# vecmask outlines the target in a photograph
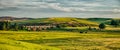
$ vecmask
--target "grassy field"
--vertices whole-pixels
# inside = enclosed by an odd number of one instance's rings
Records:
[[[27,31],[2,31],[1,29],[0,34],[0,50],[17,50],[15,49],[20,50],[120,50],[120,26],[116,27],[110,26],[111,25],[106,25],[106,29],[100,31],[98,27],[99,23],[105,23],[110,21],[112,19],[110,18],[111,19],[103,18],[95,18],[91,19],[87,18],[89,19],[73,18],[69,18],[66,17],[62,18],[52,18],[36,19],[25,20],[17,21],[13,21],[14,24],[14,22],[21,23],[38,23],[42,22],[49,23],[62,23],[66,22],[71,23],[78,23],[88,25],[94,25],[90,27],[95,28],[97,29],[93,31],[93,30],[90,31],[88,30],[89,26],[85,27],[87,26],[81,27],[70,27],[58,28],[46,30],[40,31],[29,31],[31,32]],[[79,33],[82,31],[84,31],[84,32],[85,33]],[[85,31],[87,31],[86,34]]]
[[[47,46],[36,44],[24,42],[13,40],[8,39],[0,38],[0,50],[61,50],[58,48]]]
[[[17,31],[18,32],[14,31],[0,31],[0,50],[15,50],[13,49],[22,50],[120,50],[120,36],[119,32],[90,32],[86,33],[72,32],[56,31],[47,31],[37,32]]]
[[[59,18],[58,16],[57,18],[53,17],[54,18],[42,18],[34,19],[24,20],[12,21],[14,23],[38,23],[42,22],[43,24],[43,22],[48,23],[57,23],[70,22],[75,22],[83,24],[96,25],[98,25],[97,22],[89,21],[91,20],[84,19],[78,18],[80,19],[75,18],[65,17]],[[67,19],[67,20],[66,21],[66,19]]]

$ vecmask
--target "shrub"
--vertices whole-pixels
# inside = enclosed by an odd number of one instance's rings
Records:
[[[102,24],[99,24],[99,28],[101,29],[105,29],[106,27],[104,23],[100,23]]]

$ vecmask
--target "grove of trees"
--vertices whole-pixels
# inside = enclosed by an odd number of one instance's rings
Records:
[[[16,30],[16,32],[19,28],[17,27],[19,27],[17,23],[15,23],[15,24],[8,21],[0,21],[0,30]]]
[[[9,30],[10,28],[10,22],[8,21],[3,21],[1,22],[0,23],[0,30]]]
[[[111,20],[110,26],[111,25],[112,25],[116,27],[119,25],[119,21],[117,20]]]

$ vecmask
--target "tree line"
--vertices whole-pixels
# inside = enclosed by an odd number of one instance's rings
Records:
[[[16,30],[16,32],[19,28],[18,24],[16,23],[12,23],[8,21],[0,21],[0,30]]]
[[[111,20],[110,25],[111,25],[115,27],[119,26],[120,24],[120,20]],[[101,29],[105,29],[106,28],[106,24],[102,23],[100,24],[99,25],[100,30]]]
[[[110,26],[111,25],[116,27],[119,26],[120,22],[120,20],[111,20]]]

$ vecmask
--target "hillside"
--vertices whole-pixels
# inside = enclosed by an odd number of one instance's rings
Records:
[[[98,23],[102,23],[107,22],[113,19],[111,18],[87,18],[88,21],[93,21]]]
[[[17,50],[15,49],[20,50],[48,50],[46,49],[51,50],[60,50],[60,49],[52,47],[39,45],[37,44],[35,44],[24,42],[12,40],[0,38],[0,50]]]
[[[97,22],[90,21],[86,19],[78,18],[72,18],[64,17],[60,18],[56,17],[58,18],[42,18],[34,19],[24,20],[18,21],[14,21],[12,22],[23,23],[66,23],[77,24],[90,25],[98,25]]]
[[[33,18],[28,18],[24,17],[22,18],[18,18],[11,16],[2,16],[1,18],[0,16],[0,21],[3,21],[7,20],[12,21],[18,21],[27,20],[31,20]]]
[[[104,23],[109,25],[111,21],[112,20],[116,20],[120,21],[120,18],[87,18],[88,21],[91,21],[99,23]]]
[[[59,50],[58,48],[62,49],[63,50],[120,50],[120,36],[119,32],[90,32],[82,34],[83,33],[75,32],[66,32],[56,31],[52,31],[46,32],[48,31],[42,32],[32,32],[20,31],[22,32],[18,31],[0,31],[1,32],[0,35],[0,50],[17,50],[15,49],[20,50]],[[8,40],[8,39],[12,39],[13,40]],[[15,40],[20,40],[18,41]],[[56,48],[53,47],[58,47]],[[5,38],[7,39],[4,39]],[[21,42],[22,41],[24,42]]]

